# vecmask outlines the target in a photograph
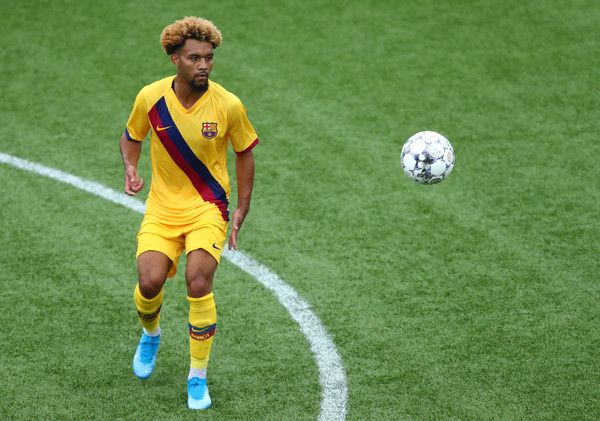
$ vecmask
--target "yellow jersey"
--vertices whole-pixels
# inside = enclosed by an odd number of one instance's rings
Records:
[[[207,90],[189,111],[178,100],[173,89],[174,75],[143,87],[137,96],[126,127],[126,135],[129,140],[142,141],[151,130],[152,181],[145,212],[166,224],[186,224],[194,222],[205,212],[217,209],[224,220],[228,222],[230,185],[227,169],[227,147],[230,139],[234,151],[239,154],[248,151],[258,143],[257,135],[247,117],[245,108],[237,97],[215,82],[209,81]]]

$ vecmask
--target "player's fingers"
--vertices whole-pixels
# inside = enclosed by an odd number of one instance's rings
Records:
[[[144,184],[144,179],[142,178],[140,178],[136,186],[136,191],[140,191],[143,188]]]
[[[130,188],[130,190],[134,192],[138,192],[143,188],[144,184],[144,180],[142,179],[141,178],[138,182],[134,181],[130,183],[129,182]]]
[[[124,184],[124,189],[126,193],[131,194],[128,192],[131,192],[131,187],[133,184],[135,180],[135,176],[134,178],[131,174],[126,173],[125,175]]]
[[[237,250],[237,234],[234,232],[231,233],[229,240],[229,250],[233,250],[231,249]]]
[[[130,180],[129,182],[127,178],[125,179],[124,192],[129,195],[133,195],[134,193],[131,189]]]

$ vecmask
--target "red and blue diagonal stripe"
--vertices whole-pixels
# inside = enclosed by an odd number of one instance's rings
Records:
[[[200,195],[205,201],[215,204],[219,209],[225,221],[229,221],[228,201],[226,192],[216,179],[212,175],[205,165],[193,152],[179,131],[172,118],[167,107],[164,97],[162,97],[151,109],[148,113],[149,118],[153,128],[159,139],[177,166],[184,172]],[[162,128],[162,130],[157,130],[157,127]]]
[[[154,313],[150,314],[142,314],[138,309],[138,315],[141,320],[145,322],[151,322],[155,320],[159,315],[161,310],[162,304]]]
[[[197,340],[201,341],[206,340],[213,336],[215,332],[216,328],[216,323],[202,328],[194,327],[190,322],[189,327],[189,333],[191,338]]]

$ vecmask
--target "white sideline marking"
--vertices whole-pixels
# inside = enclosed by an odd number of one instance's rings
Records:
[[[340,421],[345,419],[347,410],[347,388],[345,372],[341,359],[333,342],[317,315],[310,309],[310,305],[296,293],[294,289],[266,267],[240,251],[233,251],[225,250],[222,255],[235,265],[258,280],[264,287],[271,291],[298,324],[309,343],[316,360],[319,371],[319,379],[322,390],[321,395],[321,410],[318,420],[323,421]],[[0,162],[62,182],[143,214],[145,210],[145,204],[134,198],[92,181],[86,180],[71,174],[0,152]]]
[[[317,315],[310,309],[310,305],[297,294],[295,290],[267,268],[238,250],[234,252],[226,250],[223,254],[229,261],[257,279],[262,284],[273,293],[295,321],[299,324],[300,329],[307,339],[315,356],[319,371],[319,379],[322,389],[321,412],[318,419],[322,421],[335,420],[344,420],[346,415],[347,391],[345,374],[341,359],[332,340],[329,336]]]

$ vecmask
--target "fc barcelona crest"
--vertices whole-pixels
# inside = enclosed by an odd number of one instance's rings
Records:
[[[217,123],[202,123],[202,134],[204,138],[208,139],[212,139],[216,137],[218,132],[217,127]]]

